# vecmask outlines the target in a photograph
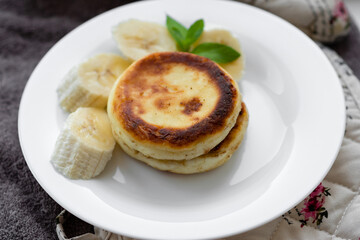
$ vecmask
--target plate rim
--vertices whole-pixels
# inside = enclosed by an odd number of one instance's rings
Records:
[[[22,137],[22,132],[21,125],[24,100],[24,95],[28,94],[28,90],[31,80],[40,67],[44,60],[58,45],[72,34],[80,29],[85,27],[92,22],[96,21],[104,15],[108,14],[113,11],[118,11],[118,9],[126,7],[133,7],[137,5],[150,4],[154,2],[164,2],[167,0],[153,0],[149,1],[143,1],[126,4],[112,9],[102,13],[84,22],[72,30],[54,44],[42,58],[34,69],[27,82],[23,91],[19,107],[18,118],[18,135],[21,148],[25,160],[31,172],[37,181],[50,197],[56,201],[60,205],[55,195],[47,186],[38,175],[29,162],[28,162],[26,154],[24,150],[24,143]],[[224,1],[220,0],[211,0],[214,2],[228,4],[241,5],[244,7],[278,19],[283,24],[285,24],[298,34],[302,35],[320,54],[323,58],[331,66],[333,74],[338,79],[338,86],[341,90],[340,92],[344,108],[343,109],[342,127],[339,132],[344,132],[346,124],[345,104],[344,95],[340,82],[335,71],[327,57],[313,41],[297,28],[290,23],[275,15],[264,10],[239,2],[227,0]],[[324,172],[318,176],[319,181],[315,182],[313,188],[308,191],[304,198],[321,182],[328,172],[336,159],[337,155],[336,153]],[[258,222],[258,224],[252,226],[241,230],[241,232],[248,231],[271,221],[281,215],[281,212],[280,214]],[[214,236],[204,235],[195,239],[204,239],[216,237],[226,237],[240,232],[233,232]],[[111,231],[121,234],[126,234],[126,236],[135,237],[148,238],[148,236],[128,232],[124,233],[113,231],[115,229],[108,229]],[[89,223],[99,226],[99,224],[88,219],[84,219],[83,216],[75,211],[69,211],[78,217]],[[338,139],[337,148],[335,152],[338,153],[340,149],[343,137]],[[169,239],[168,236],[160,237],[156,235],[156,239]],[[298,201],[286,209],[284,212],[296,205]],[[186,0],[184,1],[171,1],[174,2],[191,2],[191,0]],[[100,227],[107,229],[105,225]],[[178,239],[176,236],[170,239]],[[172,223],[161,223],[164,224],[174,224]],[[205,0],[201,0],[200,2],[205,2]],[[212,219],[208,221],[214,220]]]

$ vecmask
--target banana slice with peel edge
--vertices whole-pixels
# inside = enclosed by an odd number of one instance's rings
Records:
[[[132,19],[122,22],[113,28],[112,33],[114,39],[118,47],[122,54],[132,60],[137,60],[151,53],[157,52],[172,51],[176,51],[176,44],[168,32],[167,28],[165,26],[155,23],[143,21]]]
[[[115,141],[113,137],[109,120],[105,110],[96,108],[78,108],[77,110],[69,115],[60,134],[57,139],[51,161],[54,167],[65,176],[72,179],[88,179],[96,176],[103,171],[107,162],[111,159],[113,150],[115,146]]]
[[[241,48],[238,40],[232,33],[227,30],[223,29],[213,29],[211,30],[207,30],[203,32],[199,39],[195,42],[194,47],[202,43],[209,42],[220,43],[231,47],[237,51],[241,53]],[[239,58],[234,61],[229,63],[219,64],[222,67],[236,80],[239,80],[241,77],[243,72],[244,64],[243,59],[243,55],[241,54]]]
[[[70,71],[65,77],[57,90],[60,106],[67,111],[71,112],[75,111],[78,107],[91,107],[106,108],[108,96],[114,82],[131,63],[130,61],[126,60],[119,56],[114,54],[99,54],[92,57],[70,70]]]

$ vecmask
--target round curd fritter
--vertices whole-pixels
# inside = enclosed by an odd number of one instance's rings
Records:
[[[114,136],[117,141],[126,144],[129,148],[156,159],[177,160],[186,160],[194,158],[208,152],[223,140],[235,124],[241,108],[241,96],[236,82],[218,65],[209,59],[189,53],[177,52],[163,52],[151,54],[133,63],[117,80],[112,89],[108,102],[108,113],[112,126]]]
[[[167,171],[175,173],[184,174],[191,174],[209,171],[222,165],[227,162],[239,146],[243,139],[248,125],[248,121],[249,117],[248,112],[244,103],[242,103],[242,108],[235,125],[228,134],[225,139],[207,153],[204,154],[192,159],[179,161],[173,160],[161,160],[153,158],[149,156],[144,155],[138,151],[132,149],[123,142],[119,142],[120,145],[125,152],[132,157],[141,161],[158,170]]]

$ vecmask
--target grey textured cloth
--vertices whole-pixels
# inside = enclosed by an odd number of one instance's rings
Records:
[[[57,239],[55,228],[55,218],[62,208],[46,194],[36,181],[29,170],[22,154],[18,138],[17,121],[19,104],[24,87],[32,71],[43,56],[61,37],[86,20],[116,6],[124,4],[131,1],[117,1],[113,0],[95,1],[78,0],[74,1],[67,0],[63,1],[49,0],[25,0],[21,1],[7,0],[0,0],[0,144],[0,228],[0,239]],[[342,56],[358,77],[360,77],[360,51],[359,47],[360,37],[358,32],[354,27],[348,38],[331,46]],[[70,215],[65,227],[68,237],[79,235],[83,233],[93,231],[92,226]]]

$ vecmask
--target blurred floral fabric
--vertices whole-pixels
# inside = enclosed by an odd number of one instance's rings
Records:
[[[300,29],[314,40],[326,43],[333,42],[340,39],[345,36],[350,32],[350,20],[348,12],[345,6],[344,1],[340,0],[237,0],[240,2],[247,3],[271,12],[288,21]]]

